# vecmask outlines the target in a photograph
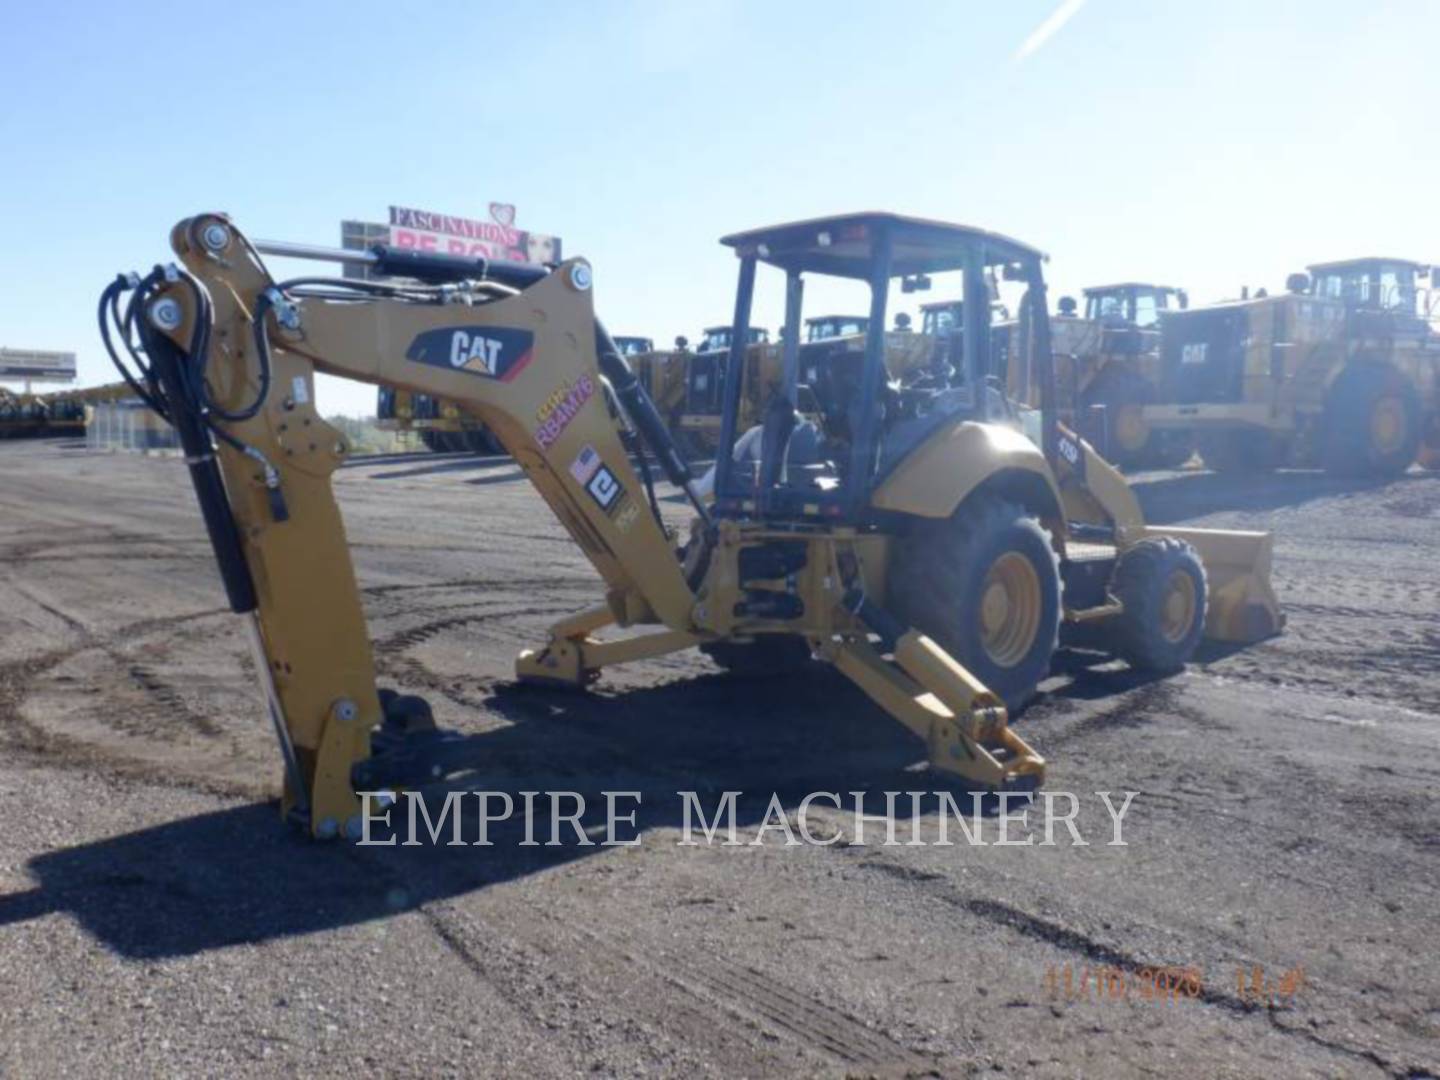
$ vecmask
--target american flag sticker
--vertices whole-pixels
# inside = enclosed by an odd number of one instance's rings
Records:
[[[587,484],[600,466],[600,457],[592,445],[585,445],[570,466],[570,472],[577,482],[583,485]]]

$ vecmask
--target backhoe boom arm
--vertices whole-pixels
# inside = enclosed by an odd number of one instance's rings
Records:
[[[411,256],[386,269],[435,280],[494,271],[514,284],[487,279],[403,287],[304,279],[282,288],[272,279],[253,244],[220,214],[182,221],[172,232],[171,244],[187,272],[155,275],[133,319],[153,366],[151,391],[182,435],[232,607],[256,614],[260,656],[290,764],[286,801],[308,814],[314,832],[328,835],[358,818],[361,808],[352,786],[352,767],[372,755],[371,732],[384,719],[359,592],[330,478],[351,448],[315,410],[315,372],[450,398],[491,428],[603,578],[610,621],[687,627],[694,599],[668,534],[656,519],[605,399],[589,265],[574,259],[550,271],[456,259],[438,267]]]

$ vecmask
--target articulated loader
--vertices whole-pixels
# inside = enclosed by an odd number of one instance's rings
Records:
[[[366,256],[377,270],[421,282],[404,287],[342,279],[273,280],[263,253],[355,261],[357,253],[252,242],[224,215],[204,214],[179,222],[170,237],[181,264],[115,280],[101,296],[102,332],[141,366],[134,383],[177,427],[231,607],[245,618],[286,771],[285,811],[318,837],[359,834],[368,801],[446,775],[462,738],[438,731],[421,699],[380,690],[331,478],[349,447],[315,412],[316,371],[456,400],[494,431],[603,580],[605,602],[561,621],[516,663],[520,678],[583,687],[608,665],[700,646],[730,669],[818,658],[833,665],[926,744],[931,766],[981,788],[1029,788],[1042,782],[1045,762],[1009,725],[1009,716],[1046,673],[1062,622],[1093,627],[1096,639],[1140,666],[1170,671],[1184,663],[1202,635],[1247,642],[1277,631],[1282,621],[1268,583],[1270,535],[1147,527],[1123,478],[1056,420],[1051,393],[1036,414],[1017,414],[988,370],[988,276],[997,269],[1026,286],[1027,342],[1018,360],[1050,367],[1041,254],[992,232],[881,213],[865,212],[726,236],[740,263],[729,371],[740,373],[758,268],[784,279],[787,329],[783,379],[754,431],[740,431],[741,379],[725,380],[714,503],[703,502],[658,415],[594,313],[591,266],[573,258],[553,269],[378,247]],[[892,279],[954,271],[963,279],[965,361],[943,385],[894,383],[886,372],[883,327]],[[811,275],[836,275],[868,284],[871,300],[865,348],[848,364],[832,364],[813,388],[800,383],[799,346],[804,282]],[[694,522],[683,540],[661,522],[649,471],[652,457],[691,501]],[[601,384],[610,386],[623,414],[612,418]],[[647,628],[624,638],[602,634],[614,626]]]
[[[1400,258],[1366,258],[1317,264],[1289,277],[1286,291],[1167,314],[1162,321],[1161,383],[1155,402],[1142,410],[1150,429],[1194,432],[1206,466],[1224,472],[1258,472],[1285,465],[1318,466],[1338,476],[1386,478],[1401,474],[1417,460],[1434,469],[1440,463],[1440,270]],[[1428,274],[1430,288],[1418,286]]]

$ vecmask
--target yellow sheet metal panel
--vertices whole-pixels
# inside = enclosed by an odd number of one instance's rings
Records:
[[[1021,432],[1003,425],[962,422],[938,431],[911,453],[877,489],[871,499],[875,508],[930,518],[948,518],[966,497],[982,483],[1004,469],[1035,476],[1049,493],[1054,506],[1060,506],[1060,496],[1040,449]]]

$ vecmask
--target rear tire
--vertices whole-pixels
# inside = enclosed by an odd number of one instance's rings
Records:
[[[732,675],[743,678],[769,678],[793,673],[803,668],[810,662],[812,654],[808,641],[803,636],[787,634],[760,635],[752,642],[720,641],[699,645],[700,651]]]
[[[1176,538],[1160,537],[1140,541],[1123,553],[1116,568],[1112,591],[1124,608],[1112,625],[1111,649],[1136,670],[1168,673],[1182,669],[1203,637],[1207,602],[1207,582],[1202,562],[1192,545]]]
[[[1039,682],[1047,675],[1059,639],[1061,584],[1058,559],[1048,534],[1034,515],[1017,503],[983,496],[945,522],[924,522],[899,544],[891,573],[890,604],[896,615],[940,644],[1015,713],[1035,694]]]
[[[1394,370],[1379,365],[1358,364],[1341,373],[1330,392],[1324,416],[1322,453],[1325,470],[1340,477],[1392,477],[1402,474],[1416,459],[1421,443],[1422,424],[1420,397],[1410,380]]]

